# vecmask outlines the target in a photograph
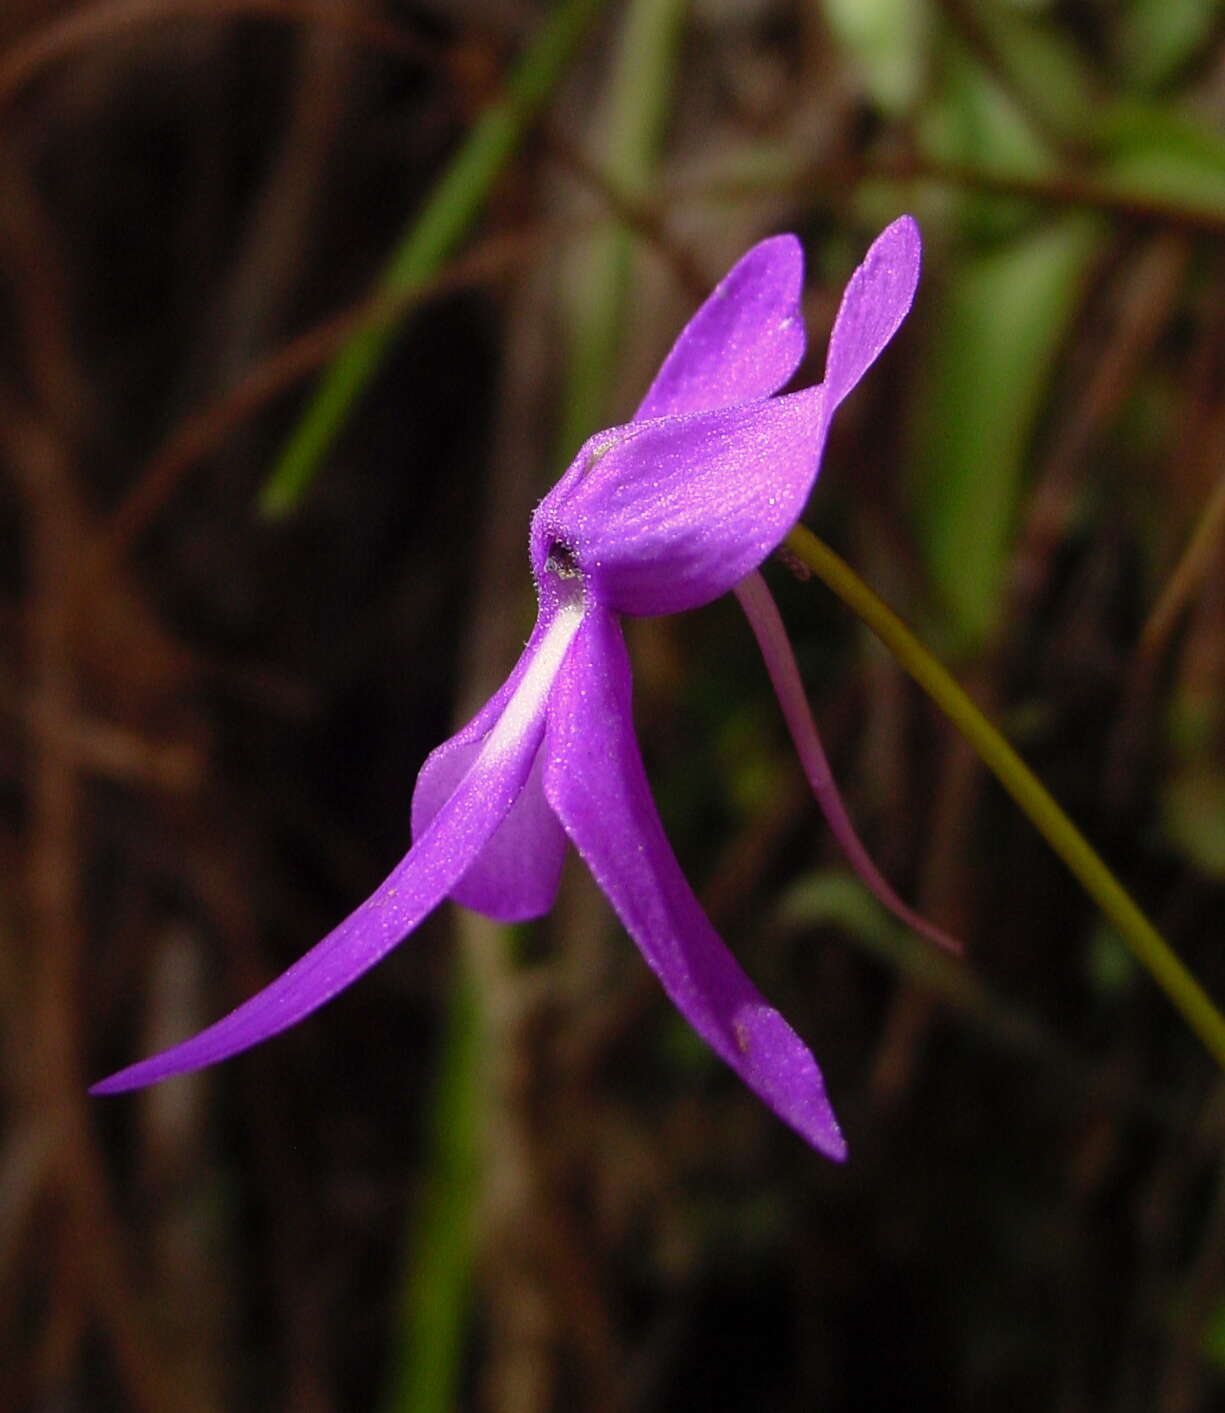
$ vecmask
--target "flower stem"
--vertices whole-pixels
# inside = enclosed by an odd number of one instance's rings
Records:
[[[959,685],[894,612],[830,548],[804,527],[796,526],[785,539],[788,550],[830,588],[869,627],[954,724],[1092,898],[1218,1062],[1225,1069],[1225,1020],[1202,988],[1041,783]]]

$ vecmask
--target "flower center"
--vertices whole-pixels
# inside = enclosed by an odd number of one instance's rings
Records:
[[[537,643],[533,656],[496,724],[486,738],[473,770],[498,758],[518,744],[526,733],[539,725],[540,715],[569,647],[583,620],[584,608],[581,596],[562,602],[551,622]]]
[[[580,579],[582,575],[575,552],[571,547],[561,540],[553,540],[549,547],[544,566],[544,571],[564,580]]]

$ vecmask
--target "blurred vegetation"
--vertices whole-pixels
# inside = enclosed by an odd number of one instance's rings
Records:
[[[919,630],[996,720],[1218,1001],[1225,998],[1220,926],[1225,874],[1225,14],[1210,0],[571,0],[515,6],[343,0],[15,0],[0,19],[0,601],[5,615],[0,1010],[0,1407],[104,1410],[546,1410],[1214,1409],[1225,1397],[1225,1089],[1208,1056],[964,744],[824,588],[767,565],[853,814],[892,880],[968,945],[965,965],[932,954],[879,915],[829,846],[735,604],[631,625],[640,736],[674,848],[732,947],[821,1058],[852,1149],[846,1167],[825,1165],[771,1118],[680,1024],[583,870],[570,869],[551,917],[508,934],[447,906],[378,970],[309,1023],[229,1065],[125,1100],[87,1101],[86,1082],[216,1016],[288,963],[359,899],[406,847],[411,783],[424,754],[500,679],[532,622],[526,518],[582,434],[629,415],[687,313],[749,242],[787,228],[806,244],[812,382],[843,281],[882,224],[909,209],[925,231],[925,279],[903,335],[839,417],[807,519]]]

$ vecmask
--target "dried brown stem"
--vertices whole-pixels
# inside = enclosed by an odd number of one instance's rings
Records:
[[[1218,236],[1225,233],[1225,213],[1206,208],[1200,209],[1112,188],[1086,172],[1064,172],[1047,178],[1000,173],[961,164],[930,160],[914,152],[898,157],[869,157],[859,160],[799,164],[782,176],[772,175],[764,182],[755,178],[712,179],[708,177],[671,182],[660,198],[666,208],[677,202],[700,200],[726,200],[762,189],[763,185],[810,199],[814,191],[846,191],[868,180],[881,179],[903,183],[925,181],[987,194],[1023,198],[1041,205],[1096,211],[1130,223],[1165,227],[1191,234],[1201,233]]]
[[[1225,475],[1221,475],[1196,521],[1194,530],[1142,631],[1138,652],[1146,663],[1156,662],[1185,611],[1216,559],[1225,525]],[[1205,441],[1205,464],[1220,465],[1225,461],[1225,411],[1214,418]]]
[[[1028,622],[1039,593],[1048,579],[1051,560],[1072,513],[1077,490],[1085,474],[1093,443],[1111,423],[1131,391],[1173,314],[1174,302],[1186,273],[1191,253],[1187,239],[1175,233],[1161,233],[1140,251],[1126,278],[1118,316],[1096,350],[1085,385],[1069,399],[1066,419],[1039,473],[1034,491],[1029,499],[1009,573],[1005,622]]]
[[[384,20],[371,17],[350,6],[294,0],[103,0],[96,4],[69,13],[18,41],[0,60],[0,115],[32,81],[54,64],[78,54],[91,52],[100,41],[117,40],[132,32],[175,21],[192,20],[212,24],[220,20],[255,17],[326,28],[405,59],[436,62],[437,51],[401,27]]]
[[[32,416],[6,398],[2,410],[3,450],[26,503],[32,549],[32,607],[29,626],[38,730],[32,740],[30,788],[32,807],[27,888],[31,933],[39,939],[33,951],[30,980],[34,1055],[27,1104],[53,1118],[58,1140],[53,1162],[58,1197],[65,1211],[59,1256],[62,1267],[84,1282],[90,1292],[92,1312],[105,1328],[133,1406],[153,1413],[172,1407],[200,1409],[195,1392],[182,1386],[161,1360],[126,1267],[121,1235],[109,1206],[103,1169],[84,1102],[84,1062],[80,1052],[83,942],[81,784],[77,759],[65,746],[77,713],[77,685],[71,645],[77,548],[70,529],[75,516],[64,511],[74,500],[65,448]],[[55,1378],[77,1342],[70,1336],[44,1373]]]
[[[669,208],[633,196],[623,190],[575,143],[554,126],[545,130],[545,137],[554,156],[564,168],[597,196],[610,214],[659,252],[671,268],[680,286],[695,303],[705,298],[711,289],[712,279],[687,250],[678,245],[670,233],[662,212]]]
[[[109,565],[122,559],[175,493],[187,472],[223,446],[227,438],[252,414],[319,367],[357,331],[394,320],[404,312],[443,295],[499,276],[538,251],[539,239],[535,232],[492,239],[457,261],[430,283],[397,296],[378,295],[364,300],[297,337],[254,367],[235,388],[199,411],[187,416],[137,475],[132,489],[107,523],[101,540],[92,549],[86,575],[87,582]]]

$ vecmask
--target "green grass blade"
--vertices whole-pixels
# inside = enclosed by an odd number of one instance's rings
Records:
[[[672,82],[686,0],[632,0],[625,14],[608,97],[601,155],[601,175],[615,191],[635,200],[648,194],[674,93]],[[559,439],[563,466],[584,439],[605,424],[631,273],[632,234],[622,223],[612,222],[579,244],[572,257],[567,319],[570,329],[570,352]]]
[[[470,1300],[475,1214],[479,1192],[479,1132],[485,1083],[483,1034],[468,961],[458,956],[436,1085],[427,1182],[410,1231],[399,1336],[393,1342],[396,1356],[383,1413],[449,1413],[455,1407]]]
[[[981,644],[994,630],[1001,607],[1025,459],[1079,294],[1099,246],[1100,230],[1094,219],[1077,213],[1060,218],[989,251],[968,257],[933,317],[924,396],[919,406],[913,486],[921,547],[958,645],[964,650]]]
[[[564,72],[578,42],[604,0],[563,0],[538,32],[508,78],[504,97],[486,109],[421,211],[413,218],[380,281],[384,293],[403,294],[430,278],[466,234],[500,173]],[[325,371],[321,384],[287,442],[259,497],[259,509],[269,517],[289,513],[305,493],[332,443],[377,370],[397,332],[398,322],[369,327],[356,334]]]

